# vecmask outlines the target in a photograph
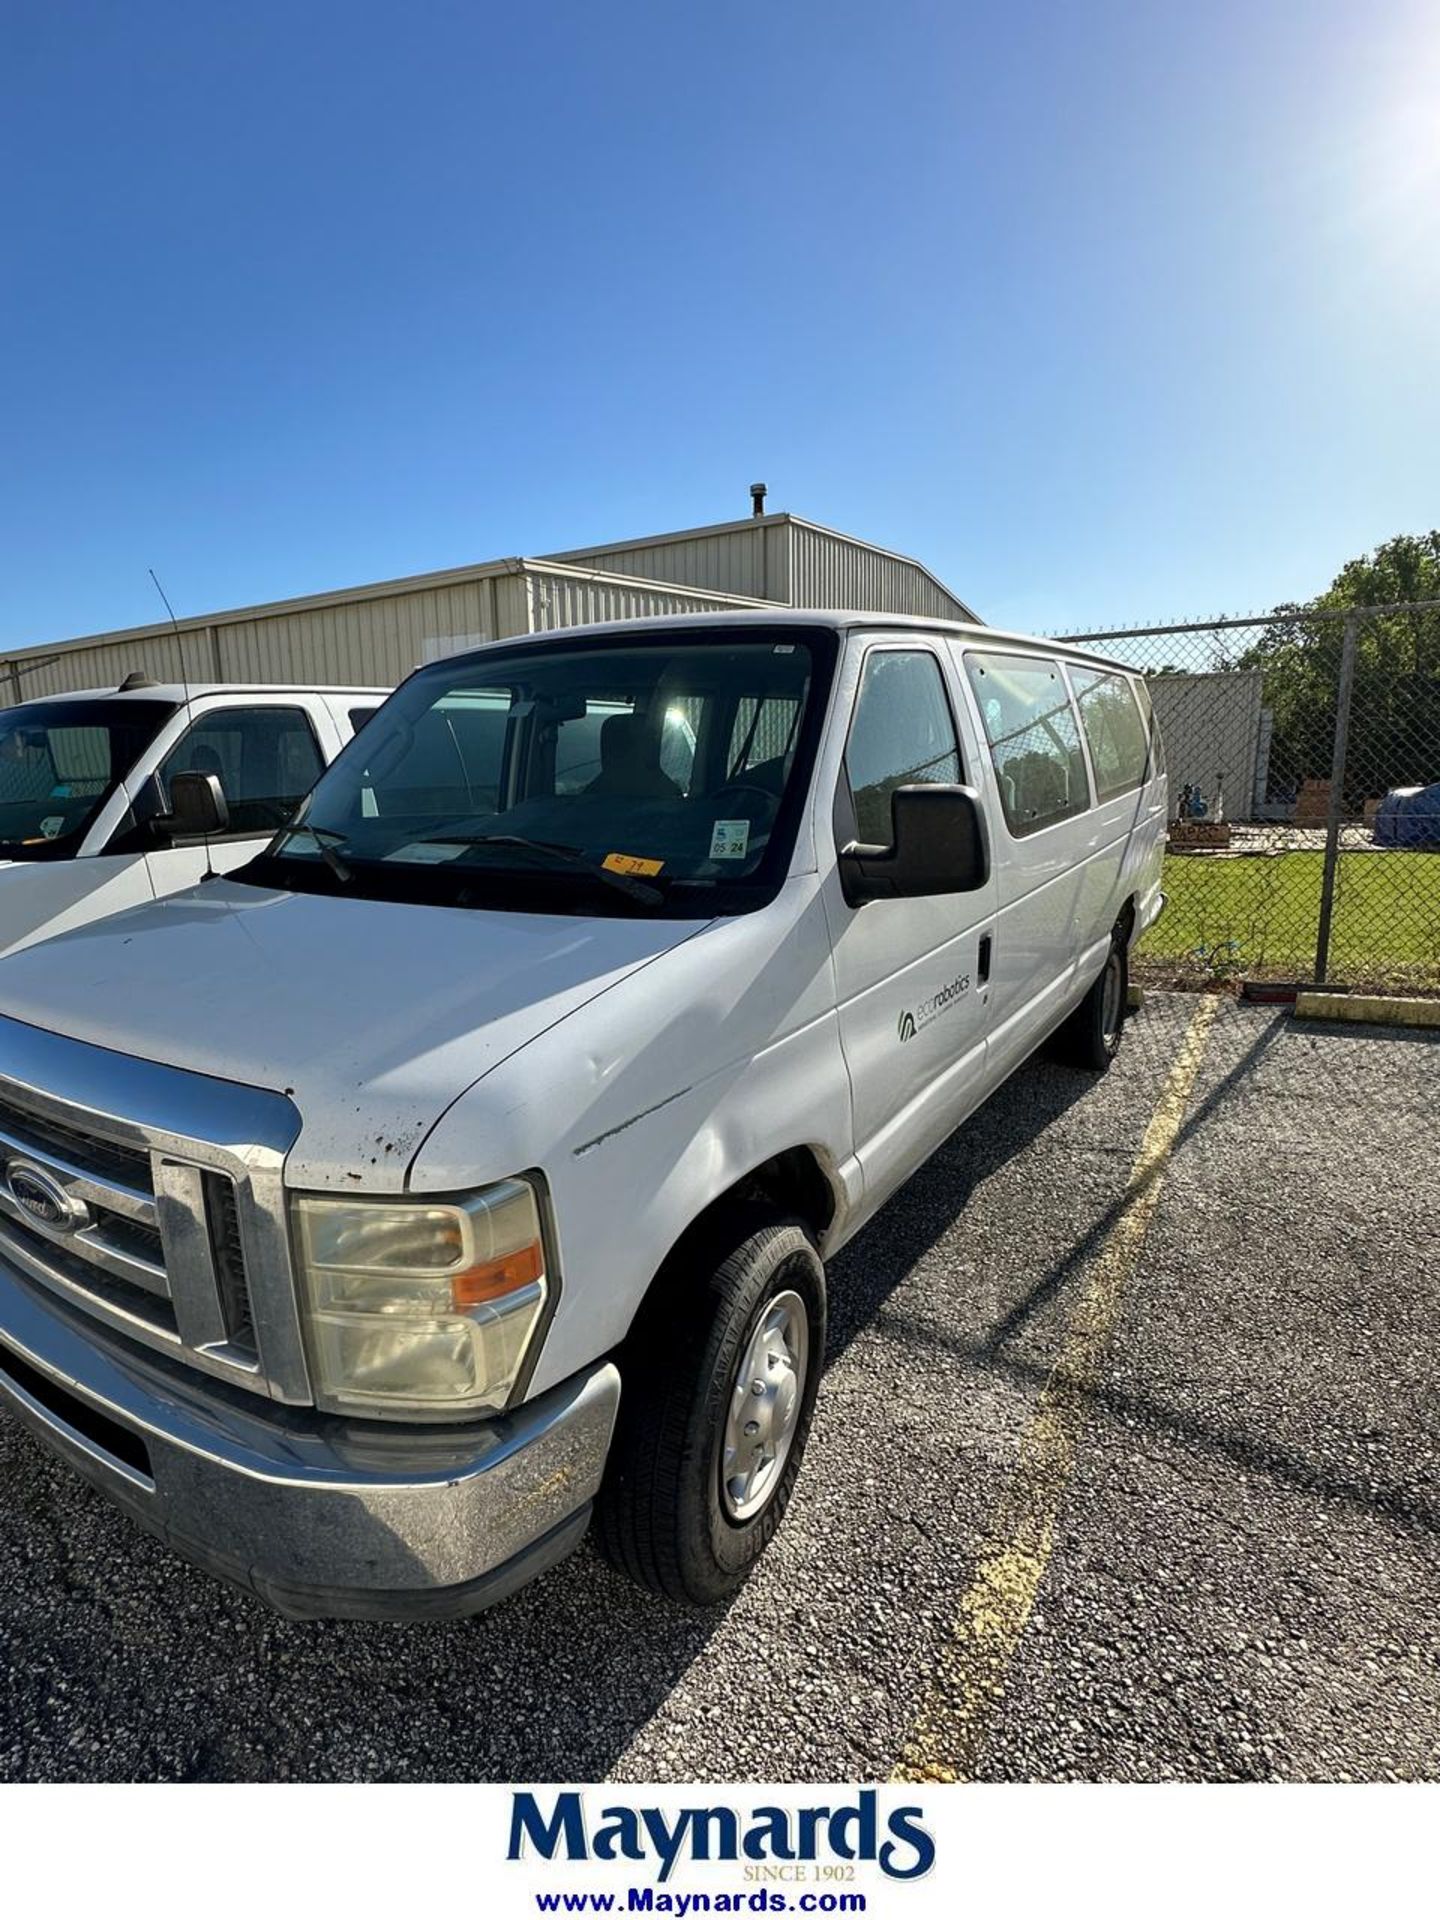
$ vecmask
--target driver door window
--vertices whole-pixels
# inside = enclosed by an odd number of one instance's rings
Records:
[[[938,660],[929,651],[872,651],[866,662],[845,756],[845,766],[854,806],[856,840],[866,845],[888,847],[892,842],[891,797],[898,786],[920,784],[955,784],[962,778],[958,739]]]
[[[262,707],[221,709],[198,718],[163,761],[158,772],[168,797],[170,779],[180,771],[215,773],[221,780],[230,813],[230,834],[270,835],[286,824],[323,769],[323,761],[309,717],[300,708]]]

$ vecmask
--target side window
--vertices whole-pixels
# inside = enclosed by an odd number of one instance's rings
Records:
[[[1058,664],[1038,658],[970,653],[966,657],[967,672],[983,722],[1007,823],[1013,835],[1023,836],[1084,811],[1089,805],[1088,783],[1076,716]]]
[[[1112,799],[1141,785],[1146,777],[1148,758],[1147,732],[1128,679],[1119,673],[1071,667],[1070,675],[1091,757],[1099,800]]]
[[[892,840],[891,795],[903,785],[959,782],[961,777],[958,741],[938,659],[928,651],[873,651],[867,658],[846,749],[845,767],[854,803],[857,839],[864,845],[890,846]]]
[[[767,696],[761,700],[747,694],[738,701],[727,757],[727,779],[733,783],[758,770],[772,773],[777,792],[781,784],[798,722],[800,702],[795,698]]]
[[[378,706],[367,706],[351,707],[348,711],[348,716],[353,733],[358,733],[373,717],[378,710]]]
[[[324,767],[310,720],[302,709],[266,707],[220,709],[197,719],[158,768],[167,792],[172,775],[186,770],[219,775],[229,806],[231,832],[268,835],[286,824]]]

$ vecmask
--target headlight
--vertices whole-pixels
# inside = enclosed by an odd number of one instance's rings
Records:
[[[463,1202],[364,1200],[303,1195],[295,1200],[298,1249],[317,1401],[333,1410],[411,1417],[497,1410],[508,1399],[548,1296],[545,1255],[535,1191],[524,1179],[491,1185]]]

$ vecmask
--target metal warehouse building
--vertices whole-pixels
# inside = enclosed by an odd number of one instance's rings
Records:
[[[748,519],[534,558],[512,558],[182,620],[178,639],[168,622],[0,654],[0,706],[63,691],[116,685],[135,670],[163,680],[394,685],[420,662],[463,647],[558,627],[627,618],[749,607],[834,607],[974,620],[975,614],[918,562],[787,513],[758,513]]]

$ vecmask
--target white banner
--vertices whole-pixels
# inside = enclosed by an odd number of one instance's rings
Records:
[[[10,1897],[18,1912],[59,1903],[63,1912],[141,1902],[148,1920],[327,1914],[534,1920],[550,1915],[862,1915],[874,1920],[958,1915],[1138,1916],[1398,1913],[1430,1906],[1424,1844],[1438,1808],[1434,1790],[1255,1787],[474,1787],[12,1787],[0,1795]]]

